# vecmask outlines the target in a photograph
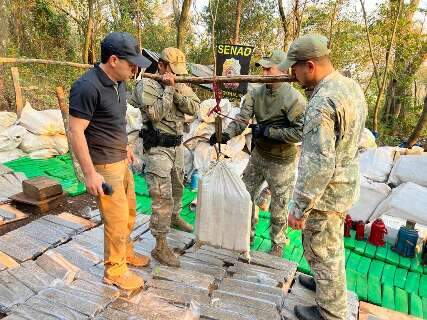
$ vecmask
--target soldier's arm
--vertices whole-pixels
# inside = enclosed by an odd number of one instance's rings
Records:
[[[138,83],[132,96],[130,100],[130,103],[141,108],[143,112],[145,112],[148,118],[153,121],[161,121],[171,110],[173,106],[173,100],[175,88],[170,86],[166,86],[162,93],[157,83],[150,79],[144,79]]]
[[[296,93],[292,96],[291,105],[288,111],[287,117],[289,121],[289,127],[285,127],[273,126],[268,129],[268,136],[273,139],[287,143],[297,143],[302,140],[304,121],[304,116],[305,108],[307,103],[305,98],[298,92],[294,92]]]
[[[178,109],[184,113],[189,115],[193,115],[197,113],[199,109],[200,104],[200,100],[190,87],[186,85],[182,84],[177,84],[175,92],[173,98],[174,103],[177,105]]]
[[[298,167],[298,176],[294,192],[293,198],[296,208],[297,218],[301,218],[308,213],[323,194],[335,171],[335,145],[336,141],[335,128],[336,115],[333,107],[325,101],[312,107],[310,106],[306,113],[303,134],[302,152]]]
[[[224,132],[228,134],[231,137],[238,136],[245,130],[248,125],[243,122],[249,122],[252,118],[254,114],[254,100],[251,93],[247,93],[244,98],[244,101],[240,111],[236,116],[236,120],[233,120],[228,126]],[[235,121],[240,120],[242,121]]]

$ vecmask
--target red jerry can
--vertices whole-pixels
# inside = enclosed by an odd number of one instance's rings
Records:
[[[387,229],[383,221],[383,220],[378,218],[372,223],[370,235],[368,239],[369,242],[377,246],[385,246],[384,235],[388,233]]]
[[[352,220],[351,216],[347,214],[345,219],[344,230],[344,237],[349,237],[351,236],[350,232],[352,225]]]
[[[363,221],[357,221],[356,224],[356,240],[363,240],[364,238],[364,231],[365,225]]]

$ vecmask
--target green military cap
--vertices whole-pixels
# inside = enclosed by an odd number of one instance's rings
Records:
[[[176,48],[170,47],[169,48],[165,48],[161,53],[160,55],[160,59],[166,62],[168,62],[172,70],[175,74],[182,75],[188,74],[188,72],[186,66],[186,61],[185,54],[180,50]]]
[[[283,70],[287,70],[299,61],[305,61],[314,58],[321,57],[329,55],[330,51],[327,46],[329,40],[324,36],[316,34],[308,34],[300,37],[293,41],[288,51],[286,59],[279,65],[279,69]]]
[[[279,50],[273,50],[270,55],[264,57],[255,63],[257,67],[261,66],[265,68],[270,68],[274,65],[278,65],[286,58],[286,54],[283,51]]]

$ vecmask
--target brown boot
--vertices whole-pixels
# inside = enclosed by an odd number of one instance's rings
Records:
[[[127,270],[124,274],[117,276],[108,276],[104,275],[103,282],[110,285],[114,285],[121,289],[126,290],[134,290],[145,287],[144,286],[144,282],[143,278],[139,276],[135,273],[129,270]]]
[[[193,226],[185,221],[181,218],[178,216],[172,216],[171,221],[171,227],[172,227],[176,228],[185,232],[192,233],[193,231]]]
[[[284,248],[283,244],[275,244],[273,243],[272,247],[269,253],[274,256],[281,257],[282,257],[283,249]]]
[[[145,267],[149,265],[150,263],[150,258],[147,256],[142,255],[135,252],[133,254],[126,257],[126,263],[132,266],[137,267]]]
[[[176,268],[180,267],[180,262],[178,258],[168,246],[165,236],[157,236],[156,239],[156,246],[151,252],[152,257],[162,264],[172,267],[176,267]]]

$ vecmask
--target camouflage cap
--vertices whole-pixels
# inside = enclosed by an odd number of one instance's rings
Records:
[[[316,34],[308,34],[300,37],[293,41],[288,51],[286,59],[279,65],[279,69],[283,70],[287,70],[299,61],[305,61],[310,59],[329,55],[330,51],[327,46],[329,40],[324,36]]]
[[[270,55],[264,57],[255,63],[257,67],[261,66],[265,68],[270,68],[274,65],[279,65],[286,58],[286,54],[283,51],[279,50],[273,50]]]
[[[181,75],[188,74],[188,72],[186,66],[186,61],[185,54],[180,50],[176,48],[170,47],[168,47],[163,50],[160,55],[160,59],[165,61],[168,62],[172,70],[175,74]]]

